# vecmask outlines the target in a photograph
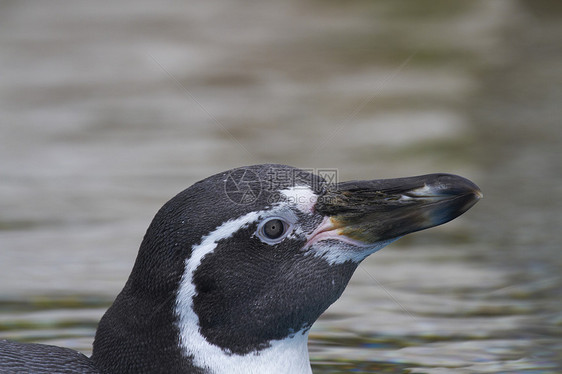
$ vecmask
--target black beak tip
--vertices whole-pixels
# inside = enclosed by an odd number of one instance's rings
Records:
[[[475,183],[461,176],[450,174],[437,174],[429,185],[440,195],[461,196],[472,195],[477,200],[483,197],[481,190]]]
[[[459,216],[464,213],[477,203],[483,196],[480,188],[474,183],[466,178],[455,175],[447,174],[436,175],[428,185],[434,196],[442,197],[444,198],[442,206],[434,210],[434,219],[436,224],[445,223]]]

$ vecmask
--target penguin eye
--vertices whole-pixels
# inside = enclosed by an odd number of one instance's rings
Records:
[[[284,222],[278,219],[272,219],[264,223],[263,230],[263,232],[266,237],[270,239],[277,239],[281,236],[282,236],[285,230],[285,227]]]
[[[257,234],[260,239],[268,244],[276,244],[282,241],[285,237],[289,230],[290,225],[284,220],[280,218],[275,217],[264,220],[258,227]]]

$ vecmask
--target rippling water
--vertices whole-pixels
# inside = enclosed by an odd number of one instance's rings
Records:
[[[357,272],[344,295],[314,326],[309,344],[315,373],[556,373],[562,370],[562,258],[560,249],[562,218],[562,130],[561,7],[554,1],[391,2],[375,1],[211,1],[207,2],[118,2],[52,1],[48,4],[8,0],[0,5],[0,337],[61,345],[89,353],[97,322],[126,280],[143,233],[155,212],[167,199],[197,180],[229,168],[252,163],[277,162],[303,167],[336,167],[339,179],[390,177],[442,171],[465,175],[479,184],[486,198],[462,218],[441,227],[406,237],[368,259]]]

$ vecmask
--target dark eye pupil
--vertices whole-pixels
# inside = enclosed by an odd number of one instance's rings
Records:
[[[263,230],[265,235],[266,236],[270,239],[276,239],[283,235],[283,234],[285,230],[284,224],[281,220],[277,219],[273,219],[265,223]]]

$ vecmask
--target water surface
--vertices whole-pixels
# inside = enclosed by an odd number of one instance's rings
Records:
[[[197,180],[235,166],[273,161],[308,168],[335,168],[340,179],[391,177],[448,171],[472,178],[483,190],[486,198],[463,217],[444,226],[406,237],[365,261],[341,299],[329,309],[311,331],[310,348],[315,373],[558,373],[562,367],[561,243],[562,209],[562,132],[560,108],[562,80],[561,7],[554,1],[401,2],[360,1],[212,1],[201,3],[51,1],[48,5],[23,1],[0,3],[0,338],[56,344],[90,353],[97,321],[124,284],[149,221],[162,203]]]

